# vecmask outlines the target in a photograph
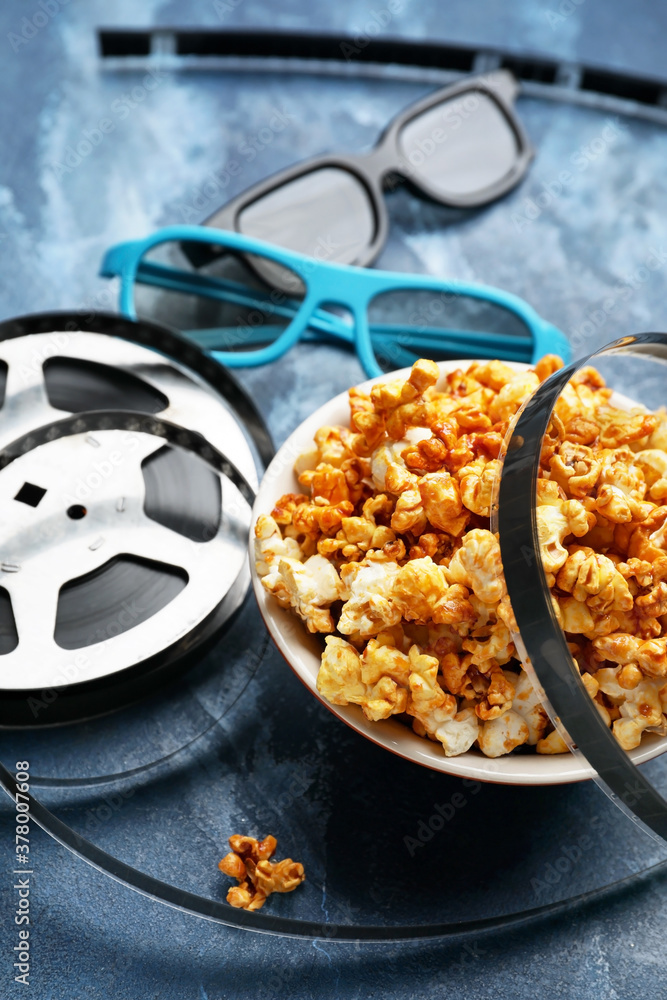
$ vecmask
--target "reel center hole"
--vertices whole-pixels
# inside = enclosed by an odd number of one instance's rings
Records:
[[[71,506],[67,510],[67,515],[70,519],[77,520],[82,519],[87,513],[87,508],[80,504],[76,504]]]

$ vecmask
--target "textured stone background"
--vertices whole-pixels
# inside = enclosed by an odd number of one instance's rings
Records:
[[[412,858],[404,844],[462,785],[388,756],[347,729],[311,698],[268,644],[251,600],[224,640],[185,681],[145,704],[96,723],[44,734],[0,736],[0,760],[31,759],[33,772],[53,779],[38,792],[62,817],[103,847],[147,872],[214,898],[224,898],[225,885],[216,868],[227,834],[237,829],[276,833],[281,851],[305,862],[309,880],[296,894],[271,901],[270,910],[285,915],[350,922],[443,920],[499,913],[576,893],[633,872],[663,855],[620,817],[593,785],[552,789],[464,788],[468,804]],[[165,74],[144,101],[125,115],[121,97],[145,75],[104,71],[97,60],[93,29],[98,25],[239,25],[359,31],[381,4],[241,1],[222,21],[212,1],[67,4],[17,52],[9,37],[40,5],[8,0],[0,13],[1,82],[0,241],[1,316],[61,307],[115,308],[114,290],[95,275],[105,246],[187,218],[206,178],[236,157],[245,161],[226,189],[228,195],[310,153],[369,147],[391,115],[432,87],[411,83],[265,74]],[[259,937],[200,921],[122,889],[34,829],[32,994],[41,1000],[275,997],[505,997],[630,998],[664,993],[665,878],[641,881],[623,894],[511,932],[446,943],[360,946]],[[667,129],[630,119],[619,120],[618,138],[530,225],[518,222],[531,200],[601,133],[607,114],[522,98],[517,108],[539,153],[527,178],[506,200],[476,212],[456,213],[418,200],[402,189],[390,196],[391,236],[378,264],[384,267],[479,280],[516,292],[572,336],[580,355],[626,332],[667,328],[663,266],[643,282],[633,279],[651,252],[667,253]],[[391,24],[392,34],[513,47],[656,74],[663,70],[667,11],[656,3],[585,0],[552,27],[559,0],[478,0],[473,4],[405,0]],[[297,348],[269,370],[244,371],[240,377],[260,401],[278,443],[316,406],[363,376],[354,356],[311,344]],[[22,987],[12,982],[11,812],[1,802],[0,843],[7,845],[1,901],[0,996],[18,996]],[[115,129],[70,172],[59,169],[67,150],[106,117]],[[265,126],[278,108],[290,122],[251,162],[242,156],[242,143]],[[601,302],[635,284],[611,314],[600,319]],[[567,869],[549,888],[539,888],[557,864]],[[577,856],[577,843],[588,832],[594,844]],[[143,767],[140,777],[104,778]],[[666,768],[657,761],[651,771],[664,782]],[[200,218],[216,206],[196,201]]]

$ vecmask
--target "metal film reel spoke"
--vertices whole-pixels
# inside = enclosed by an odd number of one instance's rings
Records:
[[[36,426],[63,415],[49,402],[43,367],[44,359],[57,350],[53,335],[44,337],[31,337],[19,338],[1,343],[0,357],[7,366],[4,403],[2,409],[0,440],[5,441],[11,436],[21,432],[29,426]]]
[[[28,671],[24,676],[27,680],[30,664],[58,656],[60,652],[55,645],[54,636],[58,604],[59,581],[45,580],[42,574],[26,572],[22,566],[19,572],[13,573],[10,580],[3,575],[2,582],[8,592],[15,624],[21,661]],[[36,601],[40,609],[39,615],[35,615]],[[24,666],[18,668],[23,672]]]

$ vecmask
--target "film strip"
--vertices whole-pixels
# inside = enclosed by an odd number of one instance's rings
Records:
[[[128,410],[109,411],[97,410],[65,418],[42,427],[20,437],[0,451],[0,471],[5,469],[20,457],[41,446],[69,436],[98,431],[115,430],[144,433],[163,438],[166,443],[195,453],[216,472],[228,479],[234,484],[251,508],[255,498],[255,491],[241,471],[224,455],[216,449],[201,434],[152,415]]]
[[[296,919],[232,908],[229,904],[192,893],[148,875],[99,848],[70,827],[33,797],[29,796],[30,817],[57,841],[90,865],[131,889],[184,912],[232,927],[255,932],[310,939],[323,938],[331,942],[347,943],[459,937],[496,931],[568,911],[609,894],[620,892],[637,884],[637,874],[618,880],[606,886],[560,901],[493,917],[440,923],[401,925],[359,925]],[[97,411],[66,418],[45,426],[18,439],[0,452],[0,470],[6,469],[34,448],[84,432],[116,430],[137,431],[158,437],[176,448],[193,451],[214,470],[234,482],[248,504],[253,500],[254,491],[243,475],[228,459],[201,436],[164,420],[138,412],[120,411]],[[12,799],[16,799],[16,780],[4,765],[0,764],[0,785]],[[657,864],[641,873],[645,876],[662,870],[664,864]],[[556,388],[550,383],[549,401]],[[580,695],[575,693],[575,708]],[[605,730],[606,738],[615,743]],[[667,351],[667,336],[663,340]],[[546,689],[551,692],[551,681]]]
[[[145,320],[133,321],[115,313],[97,312],[88,315],[85,311],[54,311],[27,315],[0,322],[0,341],[55,331],[100,333],[151,348],[193,370],[224,398],[236,413],[255,444],[264,468],[268,467],[275,453],[275,446],[265,422],[253,400],[237,380],[229,371],[184,337],[162,325]]]
[[[230,29],[191,29],[165,26],[151,29],[99,28],[98,46],[105,68],[116,70],[167,68],[171,70],[218,70],[224,72],[281,72],[420,81],[442,85],[467,74],[507,69],[520,81],[522,95],[570,103],[642,118],[667,126],[667,80],[564,59],[541,53],[432,40],[427,41],[380,35],[378,15],[371,15],[368,32],[357,35]]]
[[[499,493],[497,519],[501,551],[506,581],[519,632],[514,638],[523,650],[523,663],[536,679],[544,695],[544,702],[552,720],[572,749],[576,747],[596,771],[601,787],[625,813],[663,841],[667,841],[667,802],[620,746],[604,722],[585,689],[561,628],[556,619],[541,559],[536,516],[536,488],[543,440],[558,398],[572,376],[595,359],[618,354],[635,354],[667,364],[667,334],[646,333],[623,338],[557,372],[536,391],[520,413],[507,446]]]

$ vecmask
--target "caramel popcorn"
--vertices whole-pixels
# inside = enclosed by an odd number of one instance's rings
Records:
[[[480,732],[478,739],[478,744],[483,753],[489,757],[496,757],[507,754],[528,741],[530,735],[528,725],[518,713],[511,710],[499,717],[485,723]]]
[[[302,563],[293,558],[281,558],[276,567],[263,577],[263,583],[283,607],[292,607],[305,622],[309,632],[333,632],[335,623],[328,608],[341,594],[341,581],[335,569],[327,559],[318,554],[309,557]]]
[[[563,366],[559,358],[547,356],[531,370],[518,372],[500,361],[477,362],[441,376],[433,361],[417,361],[408,377],[350,391],[350,426],[319,428],[312,447],[294,464],[301,492],[279,497],[271,516],[260,515],[255,530],[257,568],[266,590],[303,620],[309,631],[326,635],[316,687],[332,705],[357,705],[373,723],[395,716],[421,736],[439,743],[448,757],[476,749],[493,758],[525,746],[543,755],[568,752],[518,659],[512,637],[516,624],[504,581],[499,543],[489,524],[501,467],[500,452],[513,417],[538,385]],[[571,379],[556,404],[543,445],[537,489],[536,514],[540,552],[554,608],[589,696],[623,748],[635,748],[646,732],[667,733],[667,414],[618,409],[600,373],[587,367]]]
[[[255,838],[239,835],[231,835],[228,840],[232,851],[219,862],[218,867],[224,873],[236,879],[239,884],[230,888],[227,895],[227,902],[234,907],[255,910],[262,907],[269,895],[275,892],[284,893],[293,891],[305,878],[304,866],[289,859],[274,863],[269,860],[275,852],[277,841],[272,835],[259,842]]]
[[[359,704],[369,721],[378,721],[406,711],[408,700],[407,684],[408,670],[408,658],[397,652],[394,658],[375,655],[376,651],[371,645],[372,639],[361,656],[351,644],[337,637],[328,636],[317,681],[318,690],[334,705]],[[399,681],[392,675],[392,671],[399,674]],[[369,675],[376,675],[372,680],[368,680]],[[405,665],[401,671],[401,659]]]

